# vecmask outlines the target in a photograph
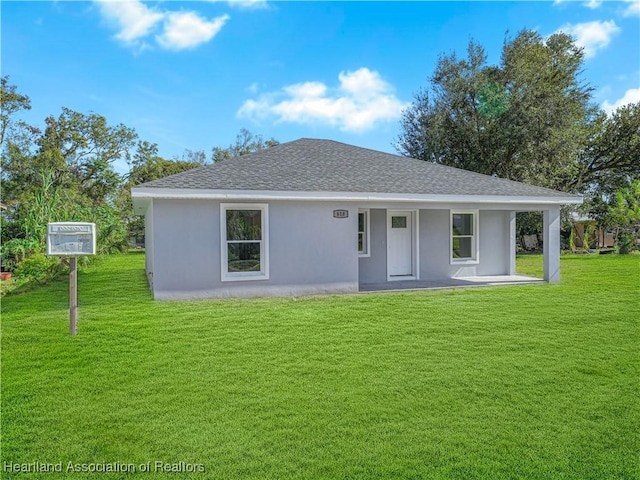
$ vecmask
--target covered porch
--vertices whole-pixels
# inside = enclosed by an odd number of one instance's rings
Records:
[[[416,204],[377,204],[358,206],[358,237],[359,259],[358,286],[360,292],[446,288],[550,282],[559,282],[560,238],[560,208],[555,205],[541,205],[511,204],[507,206],[495,203],[457,204],[420,203]],[[543,211],[543,279],[519,275],[516,271],[516,211]]]

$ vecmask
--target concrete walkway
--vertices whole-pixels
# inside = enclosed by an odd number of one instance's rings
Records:
[[[495,276],[460,277],[436,280],[403,280],[379,283],[359,284],[359,292],[401,291],[431,289],[438,289],[468,287],[490,286],[523,284],[542,283],[545,281],[539,278],[518,275],[501,275]]]

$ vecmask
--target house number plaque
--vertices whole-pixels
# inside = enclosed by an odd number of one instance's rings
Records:
[[[333,211],[333,217],[336,218],[348,218],[349,214],[348,210],[340,209],[338,209]]]

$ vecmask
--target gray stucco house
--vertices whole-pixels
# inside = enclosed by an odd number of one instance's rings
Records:
[[[560,205],[582,202],[581,197],[328,140],[302,139],[136,186],[131,190],[135,211],[145,216],[146,240],[146,273],[155,299],[257,296],[357,292],[366,285],[400,281],[417,281],[484,276],[507,276],[515,274],[515,215],[517,211],[542,211],[544,220],[544,279],[551,282],[559,281],[560,229]]]

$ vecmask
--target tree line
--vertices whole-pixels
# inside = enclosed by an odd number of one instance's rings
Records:
[[[627,245],[640,234],[640,103],[628,104],[607,115],[594,101],[594,88],[583,80],[584,52],[569,35],[558,33],[546,38],[532,30],[523,30],[514,37],[505,39],[499,65],[488,65],[485,48],[471,40],[464,58],[454,53],[440,56],[427,85],[416,94],[413,102],[401,117],[401,132],[395,146],[400,153],[424,160],[567,192],[584,194],[586,201],[581,210],[604,228],[615,231],[619,245]],[[537,230],[541,221],[541,216],[520,214],[518,218],[520,229]]]

